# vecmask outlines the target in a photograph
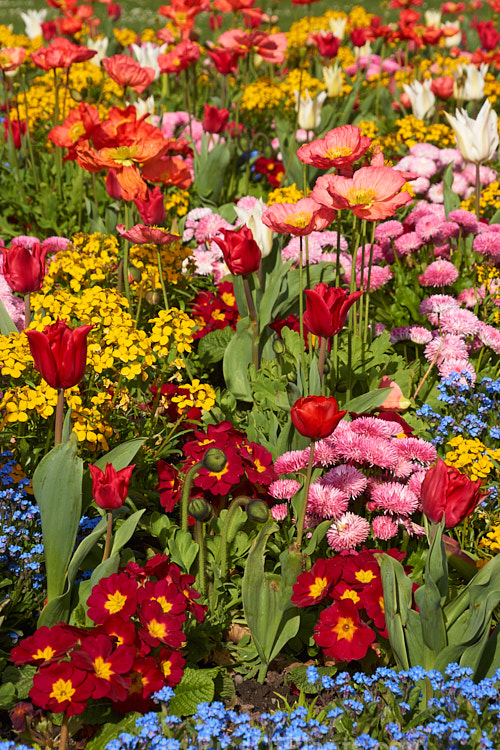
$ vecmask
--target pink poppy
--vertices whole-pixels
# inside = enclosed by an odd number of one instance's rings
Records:
[[[336,216],[332,208],[321,205],[311,198],[302,198],[296,204],[286,203],[277,203],[266,208],[262,215],[262,222],[273,230],[279,232],[302,236],[307,235],[314,231],[321,231],[327,228]]]
[[[120,224],[116,226],[120,236],[135,244],[168,244],[181,239],[178,235],[172,234],[161,228],[152,226],[147,226],[140,224],[136,224],[127,231],[124,225]]]
[[[341,169],[351,165],[361,157],[368,149],[371,143],[370,138],[363,136],[359,128],[351,125],[344,125],[328,132],[325,137],[303,145],[297,150],[297,156],[303,163],[312,165],[318,168],[327,169],[333,167]]]
[[[343,209],[347,208],[352,210],[355,215],[363,219],[372,220],[378,220],[387,218],[393,215],[398,207],[408,204],[412,199],[410,193],[406,191],[401,192],[401,188],[405,183],[405,177],[390,167],[370,167],[359,168],[351,179],[336,175],[325,175],[318,178],[311,197],[319,203],[329,208]]]

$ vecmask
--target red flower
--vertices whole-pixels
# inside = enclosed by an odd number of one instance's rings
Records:
[[[265,448],[255,443],[251,443],[248,445],[244,445],[240,455],[241,455],[244,461],[246,475],[249,481],[257,485],[263,485],[267,486],[276,479],[276,475],[274,471],[273,459],[271,453]]]
[[[51,628],[44,626],[40,628],[31,636],[24,638],[17,646],[12,649],[10,657],[14,664],[21,665],[23,664],[46,665],[63,656],[75,646],[77,642],[77,638],[61,627],[56,625]]]
[[[300,397],[291,408],[291,416],[292,422],[299,433],[313,440],[318,440],[329,436],[335,429],[346,413],[345,410],[339,412],[337,401],[332,397],[316,396]]]
[[[185,616],[181,614],[174,616],[164,612],[161,604],[157,601],[147,601],[142,604],[139,614],[140,620],[143,627],[139,633],[140,639],[150,646],[154,647],[163,644],[173,648],[179,648],[185,643],[185,636],[180,627],[185,620]]]
[[[357,291],[350,294],[345,290],[336,287],[332,288],[321,282],[315,286],[313,290],[306,290],[305,294],[307,298],[306,309],[303,317],[304,325],[312,334],[328,338],[339,333],[344,326],[349,309],[362,295],[363,291]]]
[[[14,292],[25,294],[40,290],[42,286],[44,277],[46,272],[45,259],[49,248],[42,248],[39,243],[35,243],[32,247],[28,248],[20,244],[13,244],[10,249],[6,248],[1,248],[3,256],[3,274],[7,283]]]
[[[114,648],[113,644],[107,635],[102,634],[95,637],[89,637],[84,639],[80,650],[73,652],[71,662],[78,668],[88,673],[88,680],[94,699],[108,697],[112,700],[125,700],[131,683],[130,678],[125,676],[131,669],[136,655],[136,648],[124,645]]]
[[[284,166],[282,161],[275,157],[267,158],[263,156],[258,156],[253,166],[254,173],[264,175],[271,186],[275,187],[279,187],[284,174]]]
[[[350,39],[352,43],[355,47],[362,47],[368,41],[367,30],[364,28],[353,28],[350,34]]]
[[[451,76],[446,76],[433,79],[431,86],[431,90],[434,95],[439,98],[444,99],[448,99],[453,95],[454,81]]]
[[[38,67],[44,70],[48,70],[60,67],[63,68],[69,68],[73,63],[86,61],[95,56],[97,52],[86,47],[75,44],[64,38],[57,37],[48,47],[42,47],[31,53],[31,61]]]
[[[93,325],[80,326],[70,330],[65,321],[59,320],[55,324],[46,326],[43,332],[32,330],[26,331],[35,368],[51,387],[58,389],[70,388],[78,384],[84,375],[86,366],[87,344],[87,336]]]
[[[205,103],[204,108],[204,116],[202,125],[205,132],[216,134],[223,132],[226,127],[229,117],[229,111],[226,109],[219,109],[215,106],[210,106]]]
[[[311,197],[301,198],[296,204],[286,203],[275,203],[265,209],[262,216],[263,223],[274,231],[292,234],[296,236],[304,236],[309,234],[313,231],[321,231],[327,228],[336,216],[335,211],[319,203]]]
[[[141,606],[145,602],[157,602],[160,606],[163,613],[171,615],[178,615],[183,614],[187,606],[186,600],[184,595],[179,589],[177,585],[166,580],[150,581],[146,582],[139,592],[139,602]]]
[[[157,465],[157,469],[159,481],[156,488],[160,493],[160,502],[167,513],[171,513],[181,496],[181,485],[178,471],[175,467],[160,459]]]
[[[92,477],[93,485],[93,498],[98,507],[108,511],[121,507],[124,503],[126,499],[130,480],[135,464],[124,468],[118,471],[109,463],[106,464],[104,473],[99,467],[93,465],[89,465],[89,469]]]
[[[191,64],[196,62],[200,55],[200,48],[197,44],[187,39],[178,44],[169,52],[165,54],[159,54],[157,62],[162,73],[176,73],[177,75],[183,70],[187,69]]]
[[[116,228],[120,236],[135,244],[170,244],[180,239],[179,235],[173,234],[159,227],[146,226],[141,224],[136,224],[127,231],[124,225],[118,224]]]
[[[313,40],[322,56],[326,58],[332,58],[336,56],[341,43],[341,40],[332,33],[331,32],[321,33],[311,34],[309,38]]]
[[[340,580],[333,588],[330,592],[331,599],[335,601],[341,601],[347,599],[351,600],[358,610],[364,606],[359,592],[355,588],[351,586],[344,580]]]
[[[87,672],[75,668],[71,663],[64,661],[60,663],[55,663],[41,669],[33,678],[33,686],[28,694],[36,705],[55,713],[64,713],[68,716],[79,714],[83,712],[90,697],[92,689],[90,682],[87,678]]]
[[[154,68],[141,66],[139,62],[130,56],[118,54],[111,57],[104,58],[102,64],[108,74],[116,83],[124,88],[128,86],[138,93],[142,93],[153,81],[156,74]]]
[[[88,616],[97,624],[104,623],[107,618],[112,615],[118,614],[125,619],[132,616],[136,612],[137,606],[137,593],[138,585],[136,581],[131,579],[125,574],[117,573],[103,579],[92,589],[92,592],[87,601],[88,608]]]
[[[489,21],[481,21],[473,26],[477,30],[479,37],[481,48],[487,51],[493,51],[498,47],[500,40],[500,34],[496,29],[493,23],[490,19]]]
[[[432,523],[439,523],[444,513],[446,528],[452,528],[458,525],[464,518],[470,514],[484,497],[481,493],[481,480],[473,481],[453,467],[447,465],[439,458],[436,465],[427,471],[421,489],[421,500],[424,513]]]
[[[225,48],[219,49],[217,48],[207,49],[207,53],[213,61],[217,71],[222,75],[235,74],[238,68],[238,62],[240,55],[237,51],[233,51]]]
[[[11,135],[14,147],[18,149],[21,147],[22,141],[21,136],[26,133],[27,127],[25,122],[20,122],[16,120],[10,122],[10,128],[9,125],[9,120],[5,118],[3,124],[4,128],[5,140],[7,140]]]
[[[325,559],[319,558],[314,564],[310,571],[300,574],[296,582],[293,587],[293,595],[291,599],[292,603],[300,607],[316,604],[324,599],[328,594],[331,588],[339,578],[341,569],[337,562],[334,558]]]
[[[139,211],[142,222],[147,225],[160,225],[165,221],[166,213],[164,203],[164,198],[159,187],[155,186],[152,191],[148,189],[146,199],[142,200],[138,198],[134,199],[134,202]]]
[[[240,275],[244,276],[257,270],[260,264],[262,255],[259,247],[255,241],[251,231],[248,227],[244,226],[237,230],[222,229],[223,239],[213,238],[221,249],[226,263],[231,273],[236,276]]]
[[[171,564],[166,580],[175,584],[184,596],[186,600],[188,610],[195,618],[199,622],[203,622],[205,615],[205,608],[194,600],[198,599],[202,595],[190,585],[196,581],[194,577],[187,574],[181,574],[177,565]]]
[[[234,448],[228,446],[223,449],[226,455],[227,461],[223,469],[219,472],[213,472],[204,468],[200,470],[194,481],[195,486],[202,488],[204,490],[210,490],[213,494],[226,495],[233,487],[239,483],[245,472],[242,460],[240,456]]]
[[[16,71],[24,61],[26,54],[26,49],[23,47],[8,47],[0,49],[0,69],[4,72],[9,72]]]
[[[361,551],[361,552],[345,556],[342,562],[342,578],[348,583],[358,590],[362,590],[368,586],[374,585],[380,581],[380,569],[377,561],[374,555],[366,550]]]
[[[385,617],[385,612],[382,581],[380,579],[376,585],[365,588],[360,592],[363,604],[367,614],[373,621],[377,629],[382,637],[387,637]]]
[[[102,625],[100,629],[109,636],[115,639],[117,646],[125,645],[132,646],[136,644],[136,630],[133,622],[124,620],[119,614],[109,616]]]
[[[358,127],[350,125],[344,125],[331,130],[322,138],[300,146],[297,152],[298,158],[303,162],[321,169],[328,169],[332,167],[343,169],[349,167],[366,153],[371,144],[371,139],[363,135]]]
[[[166,649],[162,649],[159,654],[158,659],[160,666],[162,672],[167,686],[173,687],[181,681],[183,674],[183,668],[186,660],[177,651],[170,651]]]
[[[315,626],[314,641],[323,648],[327,656],[338,661],[348,661],[362,659],[366,654],[370,645],[375,641],[376,633],[360,620],[359,614],[351,599],[343,599],[320,613],[319,623]]]
[[[115,703],[113,707],[122,713],[126,713],[132,711],[137,711],[144,713],[154,708],[155,704],[147,699],[151,694],[161,689],[165,684],[165,680],[155,658],[151,657],[137,658],[134,663],[130,674],[131,680],[131,685],[129,689],[128,695],[125,701]]]
[[[70,111],[63,124],[55,127],[50,131],[48,137],[51,142],[58,146],[69,149],[68,153],[65,157],[65,160],[76,160],[76,144],[82,139],[89,137],[93,129],[99,125],[99,112],[94,106],[81,102],[78,108]]]

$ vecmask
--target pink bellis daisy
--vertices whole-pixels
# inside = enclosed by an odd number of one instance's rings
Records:
[[[350,512],[347,512],[331,525],[326,535],[329,546],[336,552],[341,552],[345,550],[352,550],[365,542],[368,536],[370,528],[369,522],[362,517]]]

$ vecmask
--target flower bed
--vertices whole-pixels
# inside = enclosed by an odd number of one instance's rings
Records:
[[[50,2],[49,14],[27,13],[25,36],[0,26],[3,110],[0,296],[0,484],[2,595],[0,603],[0,747],[67,748],[312,747],[495,747],[498,722],[500,547],[499,483],[500,301],[497,3],[445,3],[439,11],[419,12],[417,2],[392,1],[379,18],[360,7],[313,16],[309,9],[289,30],[251,2],[173,2],[158,9],[158,25],[137,33],[122,27],[117,3]]]

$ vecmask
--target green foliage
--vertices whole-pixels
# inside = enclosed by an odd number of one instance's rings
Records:
[[[219,668],[207,669],[194,669],[189,667],[185,669],[182,680],[175,688],[175,696],[171,699],[169,711],[173,714],[179,716],[189,716],[195,714],[199,703],[204,702],[211,702],[215,694],[215,680],[219,672]]]

